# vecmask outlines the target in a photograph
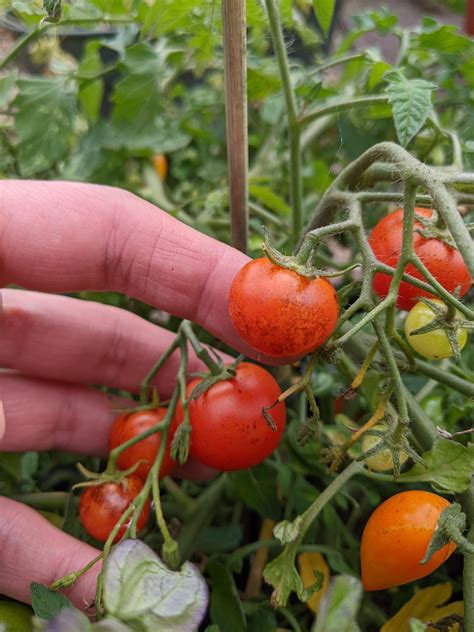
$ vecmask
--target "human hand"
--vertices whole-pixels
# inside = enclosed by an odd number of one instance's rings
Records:
[[[104,394],[87,388],[86,384],[100,384],[136,393],[139,383],[171,341],[172,334],[131,313],[114,307],[41,292],[74,292],[84,290],[115,290],[197,323],[234,348],[263,362],[271,360],[256,354],[234,333],[227,310],[228,291],[234,275],[249,260],[245,255],[190,228],[146,202],[125,191],[103,186],[56,182],[1,181],[0,187],[0,284],[15,284],[35,291],[8,289],[2,291],[3,308],[0,317],[0,366],[10,370],[0,374],[0,398],[3,402],[4,417],[0,419],[0,451],[61,449],[75,453],[103,456],[107,455],[107,435],[118,404]],[[98,554],[94,548],[58,530],[32,508],[0,496],[0,593],[29,602],[31,580],[48,585],[58,578],[84,566]],[[79,608],[92,601],[98,569],[97,565],[79,580],[68,595]],[[164,398],[172,391],[179,359],[175,354],[159,373],[156,383]],[[201,476],[207,472],[191,463],[186,475]],[[203,367],[191,354],[189,368],[192,373]]]

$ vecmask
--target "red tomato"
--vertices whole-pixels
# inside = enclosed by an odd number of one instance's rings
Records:
[[[248,363],[241,363],[237,368],[236,377],[216,383],[189,405],[190,420],[192,426],[190,452],[191,456],[201,463],[221,471],[237,470],[252,467],[267,458],[277,447],[284,431],[286,419],[286,410],[284,402],[278,404],[269,411],[276,425],[276,431],[272,430],[264,418],[262,412],[262,408],[273,404],[281,393],[281,389],[270,373],[261,367]],[[201,382],[201,378],[197,378],[188,384],[188,397],[195,386]],[[178,405],[177,420],[182,420],[182,409]]]
[[[235,276],[230,290],[229,311],[234,326],[240,336],[256,350],[273,357],[288,357],[304,355],[321,346],[331,334],[337,322],[339,311],[337,295],[332,285],[324,278],[309,279],[291,270],[286,269],[273,263],[265,257],[248,262]]]
[[[459,286],[461,296],[465,294],[471,285],[471,278],[468,270],[459,252],[439,239],[431,238],[427,239],[415,231],[413,237],[414,251],[431,273],[445,289],[452,293]],[[369,238],[369,242],[376,258],[383,263],[395,268],[400,257],[402,242],[403,210],[399,209],[385,216],[374,228]],[[418,288],[410,283],[402,281],[399,288],[397,306],[404,310],[410,310],[420,297],[432,297],[433,295]],[[392,277],[382,273],[376,273],[374,281],[374,289],[381,298],[386,297]],[[423,281],[424,276],[411,264],[406,267],[405,272]],[[425,208],[416,208],[416,214],[426,217],[432,216],[432,210]],[[414,228],[422,228],[421,224],[415,220]]]
[[[366,591],[380,590],[404,584],[429,575],[437,568],[452,554],[456,547],[455,543],[449,543],[434,554],[426,564],[419,564],[424,557],[442,511],[449,506],[449,502],[436,494],[418,490],[398,493],[379,505],[369,519],[363,531],[361,545],[361,572],[363,585]]]
[[[108,482],[84,488],[80,498],[79,509],[80,520],[85,530],[93,537],[101,542],[105,542],[114,527],[126,509],[143,488],[143,481],[134,474],[120,482]],[[148,519],[150,507],[148,498],[137,522],[138,530],[142,529]],[[120,529],[113,542],[118,541],[131,521],[131,516]]]
[[[123,414],[116,418],[110,429],[109,440],[109,449],[111,450],[147,430],[164,419],[167,409],[161,407],[153,410],[146,410]],[[127,470],[139,461],[143,460],[134,473],[145,481],[156,457],[161,443],[161,433],[157,432],[126,449],[119,457],[117,463],[120,469]],[[160,478],[169,475],[175,465],[175,461],[171,458],[170,449],[173,433],[169,431],[167,444],[160,470]]]

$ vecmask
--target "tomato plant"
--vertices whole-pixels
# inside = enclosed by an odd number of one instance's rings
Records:
[[[106,541],[114,527],[142,489],[144,484],[139,477],[132,474],[127,478],[117,481],[113,481],[94,484],[84,489],[80,496],[79,513],[80,520],[87,533],[97,540],[102,542]],[[137,530],[143,529],[148,519],[150,504],[149,500],[147,500],[137,522]],[[121,538],[130,522],[129,518],[119,529],[114,539],[114,543]]]
[[[413,236],[413,249],[430,272],[451,294],[458,288],[460,296],[464,295],[472,284],[469,271],[459,252],[442,240],[437,238],[426,238],[421,233],[423,226],[420,222],[415,220]],[[396,266],[400,256],[402,245],[403,209],[397,209],[385,217],[375,226],[370,235],[369,241],[374,253],[378,260],[392,267]],[[407,310],[411,309],[420,297],[433,295],[416,287],[407,281],[402,281],[398,290],[397,306],[402,309]],[[374,289],[382,298],[387,295],[391,279],[389,275],[377,273],[374,280]],[[415,268],[413,264],[409,264],[405,269],[406,273],[418,279],[423,279],[423,275]],[[428,219],[432,217],[432,209],[417,207],[414,214]]]
[[[264,0],[243,2],[92,0],[0,3],[0,177],[3,284],[22,274],[20,285],[38,290],[33,277],[50,289],[60,282],[69,296],[60,298],[6,287],[2,320],[0,406],[0,591],[27,601],[31,577],[43,577],[54,589],[32,597],[37,612],[65,593],[89,614],[92,601],[99,620],[90,630],[111,624],[143,629],[203,629],[325,631],[335,627],[380,632],[395,613],[397,630],[446,615],[439,625],[474,632],[472,436],[474,389],[474,348],[468,344],[452,358],[441,327],[415,336],[412,329],[443,318],[450,336],[457,331],[459,348],[474,320],[471,283],[473,275],[474,139],[473,69],[474,41],[453,26],[447,8],[457,2],[404,2],[349,17],[349,2]],[[122,543],[103,547],[97,582],[90,580],[88,559],[74,557],[91,535],[104,540],[125,510]],[[86,278],[77,293],[81,255],[105,242],[105,256],[102,292],[88,280],[95,272],[84,262]],[[406,614],[408,604],[440,586],[456,600],[439,609],[437,601],[416,624]],[[437,551],[426,566],[419,563],[431,534],[445,538],[448,530],[457,541],[457,554],[428,574],[453,546]],[[79,257],[69,280],[60,250],[62,225],[72,221],[64,256]],[[78,504],[69,490],[78,484],[77,451],[88,484]],[[442,518],[430,489],[456,499]],[[359,561],[360,539],[365,524],[362,578],[371,591],[362,596]],[[266,369],[237,359],[242,347],[255,362],[270,361]],[[158,588],[179,587],[180,599],[170,602]],[[417,304],[423,297],[439,308],[431,315]],[[408,485],[417,502],[395,500]],[[132,412],[116,416],[115,397]],[[31,505],[53,524],[41,520],[20,503]],[[156,384],[164,398],[160,409],[153,397]],[[87,205],[70,199],[86,190]],[[104,222],[119,214],[111,233]],[[57,564],[58,549],[71,564]],[[83,617],[69,627],[88,627]],[[152,506],[146,529],[137,534]],[[81,614],[69,607],[65,619]],[[322,579],[322,590],[309,594]]]
[[[449,506],[449,502],[438,495],[420,490],[402,492],[391,497],[378,506],[370,517],[363,531],[361,542],[361,567],[362,581],[366,591],[380,590],[414,581],[428,575],[441,565],[454,551],[457,545],[450,543],[435,553],[427,563],[421,564],[442,511]]]
[[[413,332],[432,323],[435,317],[433,309],[428,305],[422,302],[417,302],[406,317],[404,326],[407,339],[413,349],[422,356],[428,359],[441,359],[450,357],[454,355],[454,350],[445,331],[441,328],[424,333],[418,334],[414,334]],[[462,350],[466,344],[468,335],[466,329],[461,327],[456,332],[456,339],[459,350]],[[435,300],[435,304],[443,306],[443,302]],[[458,318],[462,315],[457,313]]]
[[[339,312],[339,306],[336,293],[332,285],[324,278],[308,279],[294,271],[276,265],[267,258],[260,258],[246,264],[237,274],[232,283],[229,299],[229,309],[233,324],[240,336],[254,348],[261,352],[274,357],[288,357],[306,354],[321,346],[331,334],[336,324]]]
[[[236,470],[255,466],[269,456],[277,447],[281,439],[285,426],[286,416],[285,403],[281,402],[272,407],[281,393],[281,389],[270,373],[261,367],[253,364],[243,362],[237,366],[235,376],[230,379],[220,381],[209,388],[195,399],[191,399],[189,406],[190,421],[192,426],[190,452],[195,459],[208,466],[223,471]],[[264,417],[262,409],[272,406],[270,413],[275,425],[274,430]],[[189,396],[202,380],[198,378],[190,383],[187,390]],[[178,422],[180,414],[178,410]]]
[[[154,426],[164,419],[167,410],[162,407],[154,410],[143,410],[132,413],[126,413],[118,416],[110,428],[109,441],[109,449],[113,449]],[[145,481],[156,457],[161,443],[161,434],[157,432],[140,441],[122,452],[117,461],[118,466],[123,470],[127,470],[141,461],[134,473]],[[160,477],[168,476],[176,464],[170,455],[170,447],[172,436],[170,435],[167,441],[167,445],[160,469]]]

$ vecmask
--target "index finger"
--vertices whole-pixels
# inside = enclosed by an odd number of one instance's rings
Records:
[[[194,321],[236,349],[260,361],[274,364],[275,360],[257,353],[244,343],[232,327],[227,307],[229,289],[234,276],[249,259],[244,254],[185,225],[151,204],[124,190],[98,185],[65,182],[9,181],[0,182],[0,224],[1,282],[44,291],[67,292],[86,290],[114,290],[131,296],[180,317]]]

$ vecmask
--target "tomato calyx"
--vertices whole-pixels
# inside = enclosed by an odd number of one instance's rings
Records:
[[[457,363],[460,361],[460,349],[457,335],[459,330],[464,329],[474,329],[474,323],[465,319],[460,317],[456,310],[450,305],[448,306],[440,301],[429,299],[421,296],[419,300],[433,312],[434,316],[432,321],[425,325],[409,332],[410,336],[415,336],[442,329],[445,332]]]
[[[426,466],[425,462],[412,447],[404,433],[397,433],[397,429],[395,424],[388,424],[380,428],[373,428],[366,431],[363,436],[371,436],[380,439],[372,447],[362,453],[357,459],[357,461],[364,461],[385,451],[389,450],[393,464],[393,474],[396,479],[400,474],[403,463],[400,455],[405,455],[415,462]]]
[[[99,486],[108,483],[117,483],[122,485],[127,489],[129,476],[134,473],[144,460],[140,460],[131,467],[126,470],[110,469],[108,467],[106,471],[98,473],[91,471],[84,467],[81,463],[77,463],[76,466],[79,471],[86,480],[76,484],[72,488],[73,490],[87,487]]]
[[[462,511],[461,506],[457,503],[451,503],[441,514],[438,520],[436,528],[430,541],[424,558],[420,561],[420,565],[428,563],[433,555],[448,544],[454,542],[462,553],[474,554],[474,545],[462,535],[466,531],[467,519],[466,514]]]
[[[456,245],[452,237],[443,220],[435,209],[432,209],[432,214],[429,218],[415,212],[414,216],[417,223],[421,224],[421,227],[417,227],[413,230],[426,239],[436,239],[443,242],[451,248],[456,248]]]
[[[157,388],[154,385],[152,388],[152,396],[150,401],[148,402],[141,403],[136,406],[131,407],[122,409],[116,409],[112,412],[123,414],[132,414],[136,412],[151,410],[154,410],[158,408],[161,402]]]
[[[312,264],[316,254],[316,246],[312,248],[308,255],[302,256],[299,251],[296,255],[284,255],[277,250],[271,243],[269,238],[268,231],[265,230],[265,239],[262,245],[262,249],[266,257],[275,265],[295,272],[299,275],[311,280],[318,278],[327,278],[338,277],[355,268],[362,264],[357,263],[340,270],[333,272],[329,272],[321,269]]]

